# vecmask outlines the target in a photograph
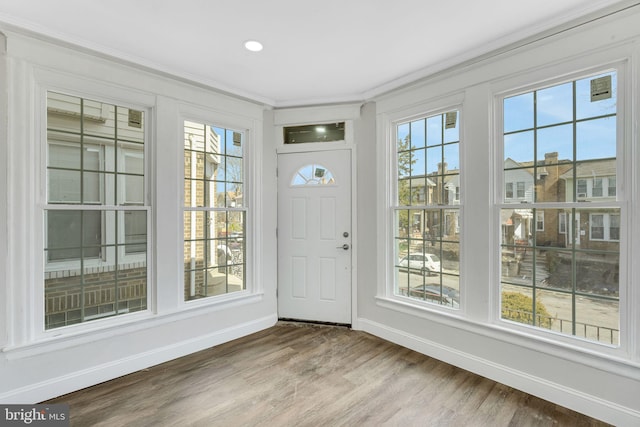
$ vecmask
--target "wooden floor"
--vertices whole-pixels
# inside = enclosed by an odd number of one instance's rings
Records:
[[[344,328],[282,322],[273,328],[142,371],[55,399],[49,403],[70,403],[71,426],[388,426],[595,426],[606,425],[577,413],[364,333]]]

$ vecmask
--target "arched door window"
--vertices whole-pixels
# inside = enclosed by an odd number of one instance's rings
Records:
[[[331,185],[335,184],[335,179],[331,171],[321,165],[309,164],[302,167],[296,171],[291,181],[291,186],[304,186],[327,185]]]

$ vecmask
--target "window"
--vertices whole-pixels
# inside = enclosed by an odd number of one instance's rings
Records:
[[[525,183],[523,182],[517,182],[517,198],[519,198],[521,199],[525,197]]]
[[[245,273],[245,229],[246,209],[244,201],[244,177],[243,160],[244,136],[242,132],[189,121],[184,121],[184,128],[184,296],[185,300],[192,300],[246,290]]]
[[[620,237],[620,216],[616,214],[599,213],[590,214],[590,219],[589,223],[590,229],[590,240],[618,241]]]
[[[593,181],[592,193],[592,197],[602,197],[603,195],[603,182],[602,178],[594,178]]]
[[[512,182],[508,182],[507,184],[506,182],[505,193],[505,197],[509,199],[512,199],[514,195],[513,183]]]
[[[609,221],[608,225],[609,235],[609,240],[616,241],[620,240],[620,215],[616,215],[610,214],[608,217]]]
[[[145,140],[143,112],[115,105],[50,91],[47,96],[47,204],[44,212],[45,242],[45,330],[98,319],[147,309],[147,234],[148,206],[145,188]]]
[[[600,214],[591,214],[590,219],[590,227],[591,233],[590,235],[592,240],[604,240],[605,233],[604,220],[604,215]]]
[[[345,122],[338,122],[338,123],[306,125],[286,127],[283,129],[284,137],[284,144],[290,144],[309,143],[324,142],[341,141],[345,140]]]
[[[335,184],[335,180],[332,172],[322,165],[305,165],[297,171],[291,181],[291,186],[305,186],[328,185]]]
[[[544,212],[540,211],[536,212],[536,231],[544,231]]]
[[[458,307],[459,300],[460,226],[460,204],[459,195],[460,179],[459,152],[460,148],[458,111],[451,111],[396,124],[396,167],[397,171],[394,238],[395,242],[395,294],[413,299],[454,308]]]
[[[582,198],[587,197],[587,180],[585,179],[578,179],[577,182],[577,196],[578,198]]]
[[[608,191],[607,193],[609,197],[616,197],[617,193],[616,188],[616,178],[614,177],[608,177],[607,181],[608,183]]]
[[[567,213],[565,212],[560,212],[558,216],[558,230],[559,234],[566,234],[567,230]]]
[[[517,209],[513,206],[514,200],[503,198],[501,209],[501,319],[508,321],[613,345],[619,345],[619,315],[620,215],[623,205],[617,201],[601,200],[606,195],[615,196],[618,115],[616,103],[617,72],[608,71],[534,89],[524,93],[509,94],[503,98],[503,183],[518,175],[523,177],[523,183],[518,182],[517,197],[527,194],[525,202],[519,201]],[[605,96],[591,94],[591,87],[612,88]],[[558,227],[544,227],[545,219],[558,218]],[[593,196],[589,204],[579,202]]]

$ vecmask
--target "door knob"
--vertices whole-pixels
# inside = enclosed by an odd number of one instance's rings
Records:
[[[337,247],[339,249],[348,250],[350,248],[349,244],[346,244],[346,243],[341,246]]]

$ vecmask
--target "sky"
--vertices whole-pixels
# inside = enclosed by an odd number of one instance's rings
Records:
[[[574,109],[572,82],[562,84],[536,91],[537,101],[537,152],[535,156],[536,160],[544,160],[545,153],[557,151],[560,159],[580,161],[616,157],[616,117],[594,118],[601,116],[616,113],[616,93],[617,85],[615,72],[611,72],[576,81],[575,105],[576,125],[575,135],[576,139],[576,155],[574,160],[573,145],[573,123],[565,123],[573,121]],[[504,158],[510,158],[518,162],[530,162],[534,160],[534,113],[534,94],[531,92],[504,99]],[[591,102],[591,81],[604,76],[611,76],[612,97]]]
[[[573,124],[574,108],[573,82],[569,82],[537,90],[536,95],[537,106],[534,119],[534,92],[504,98],[504,159],[510,158],[518,162],[532,162],[536,160],[544,160],[546,153],[557,151],[559,160],[580,161],[616,157],[616,117],[602,117],[616,112],[617,96],[617,77],[613,71],[577,80],[575,85],[576,147],[575,159],[573,146],[574,134]],[[460,114],[456,112],[455,126],[449,129],[442,129],[447,114],[443,114],[398,125],[397,138],[403,141],[410,133],[413,157],[416,161],[412,166],[411,176],[430,174],[438,171],[437,165],[444,160],[447,164],[448,169],[459,169],[459,132]],[[591,102],[591,81],[610,75],[612,97]],[[534,140],[537,136],[537,149],[534,154]],[[534,124],[539,128],[534,131]]]

